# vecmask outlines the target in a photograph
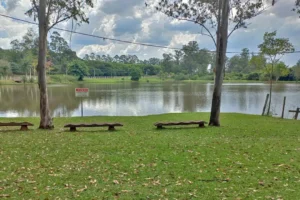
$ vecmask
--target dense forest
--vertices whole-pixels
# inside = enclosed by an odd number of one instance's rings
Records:
[[[62,74],[78,76],[78,80],[82,80],[86,76],[90,77],[109,76],[131,76],[133,80],[138,80],[142,76],[158,76],[162,79],[168,78],[172,78],[176,80],[195,80],[199,79],[204,80],[213,80],[215,54],[205,49],[200,49],[197,41],[191,41],[184,45],[181,50],[175,50],[174,53],[166,53],[162,55],[162,59],[156,58],[151,58],[147,60],[141,60],[135,55],[116,55],[112,57],[111,55],[96,55],[94,52],[89,55],[86,54],[83,58],[79,58],[74,51],[72,51],[67,42],[58,32],[53,32],[48,41],[47,65],[46,66],[48,75]],[[7,79],[15,77],[22,77],[23,81],[33,81],[36,74],[36,70],[38,54],[38,35],[33,29],[29,29],[20,41],[16,40],[11,41],[11,49],[8,50],[0,49],[0,73],[1,79]],[[235,55],[227,59],[225,80],[256,80],[267,81],[270,77],[271,65],[263,54],[258,55],[250,53],[248,48],[244,48],[239,55]],[[300,80],[300,59],[295,66],[288,66],[283,62],[279,62],[274,66],[273,79],[278,80],[287,81]]]

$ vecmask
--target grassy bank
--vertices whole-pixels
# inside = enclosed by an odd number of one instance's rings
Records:
[[[297,199],[300,195],[300,159],[299,136],[300,126],[298,121],[239,114],[221,114],[222,128],[171,127],[163,130],[157,130],[152,124],[157,121],[208,119],[209,115],[205,113],[185,113],[183,114],[169,114],[140,117],[110,117],[58,118],[54,119],[55,129],[51,131],[40,131],[34,127],[31,131],[25,132],[16,131],[12,128],[1,127],[0,136],[0,197],[7,196],[17,199],[53,199],[57,197],[61,199],[111,199],[116,198],[127,199]],[[103,128],[83,128],[74,134],[62,128],[65,123],[72,122],[99,122],[101,121],[115,121],[122,122],[125,126],[114,132],[108,132]],[[38,118],[20,118],[12,119],[2,118],[1,122],[16,121],[28,121],[38,125]]]
[[[105,77],[99,78],[89,78],[85,77],[83,81],[79,81],[77,80],[78,78],[74,76],[58,75],[50,75],[47,79],[47,83],[50,84],[68,84],[89,83],[103,84],[112,83],[119,83],[132,82],[130,78],[132,77],[111,77],[103,78]],[[172,82],[185,82],[206,83],[212,83],[215,81],[211,80],[183,80],[181,81],[175,80],[171,78],[163,79],[163,80],[156,76],[145,76],[147,77],[143,77],[138,81],[141,83],[151,83]],[[265,81],[238,80],[224,80],[224,83],[269,83]],[[13,81],[15,80],[0,80],[0,85],[22,85],[25,83],[17,83]],[[300,82],[292,81],[279,81],[275,82],[274,80],[274,84],[296,83],[300,83]],[[36,79],[33,83],[27,82],[24,84],[37,84],[37,83]]]

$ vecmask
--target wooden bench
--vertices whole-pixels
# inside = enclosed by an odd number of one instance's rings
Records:
[[[123,124],[119,123],[96,123],[88,124],[82,123],[84,124],[67,124],[63,127],[68,128],[70,128],[70,131],[76,131],[76,128],[79,127],[108,127],[109,132],[110,131],[114,131],[116,129],[113,127],[118,126],[123,126]]]
[[[28,122],[9,122],[5,123],[0,123],[0,126],[21,126],[20,130],[23,131],[24,131],[28,130],[28,126],[34,126],[34,125]]]
[[[208,123],[204,121],[187,121],[183,122],[158,122],[154,124],[158,129],[162,129],[164,127],[162,126],[167,126],[182,125],[194,125],[196,124],[200,126],[198,127],[205,127],[205,123],[206,124]]]

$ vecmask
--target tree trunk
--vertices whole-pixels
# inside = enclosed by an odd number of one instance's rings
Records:
[[[274,62],[272,62],[272,65],[270,77],[270,92],[269,90],[270,94],[269,103],[267,113],[268,117],[270,115],[270,111],[272,99],[272,94],[273,80],[273,70]]]
[[[215,80],[213,96],[211,110],[210,120],[209,125],[212,126],[220,126],[220,119],[219,121],[221,102],[221,95],[223,79],[224,76],[225,62],[227,46],[228,34],[228,28],[229,6],[229,0],[223,0],[219,1],[221,5],[220,6],[221,12],[219,16],[220,19],[218,23],[217,38],[216,60],[216,69]]]
[[[38,68],[38,81],[40,92],[40,124],[39,128],[42,129],[49,129],[53,128],[52,121],[50,114],[48,98],[47,90],[46,77],[46,59],[47,39],[48,25],[46,17],[46,0],[40,0],[39,11],[39,16],[38,14],[39,22],[39,47]]]

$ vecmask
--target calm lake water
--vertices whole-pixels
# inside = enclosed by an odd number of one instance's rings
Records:
[[[89,98],[83,98],[83,104],[84,116],[93,116],[97,115],[114,116],[137,116],[166,113],[195,112],[206,112],[210,111],[213,88],[213,84],[209,83],[205,84],[201,83],[123,83],[119,84],[95,84],[73,85],[49,85],[48,89],[50,106],[53,117],[64,116],[81,116],[81,99],[75,96],[75,87],[86,87],[90,89]],[[235,83],[231,84],[228,83],[223,85],[222,102],[221,111],[254,114],[261,114],[266,95],[269,89],[269,84],[251,83],[240,84]],[[2,85],[0,88],[0,117],[39,116],[39,91],[37,86],[27,85]],[[281,116],[283,97],[287,96],[286,110],[292,109],[295,109],[298,105],[300,108],[300,85],[294,84],[274,84],[273,97],[272,112]],[[290,114],[286,111],[285,118],[291,118],[293,114]]]

